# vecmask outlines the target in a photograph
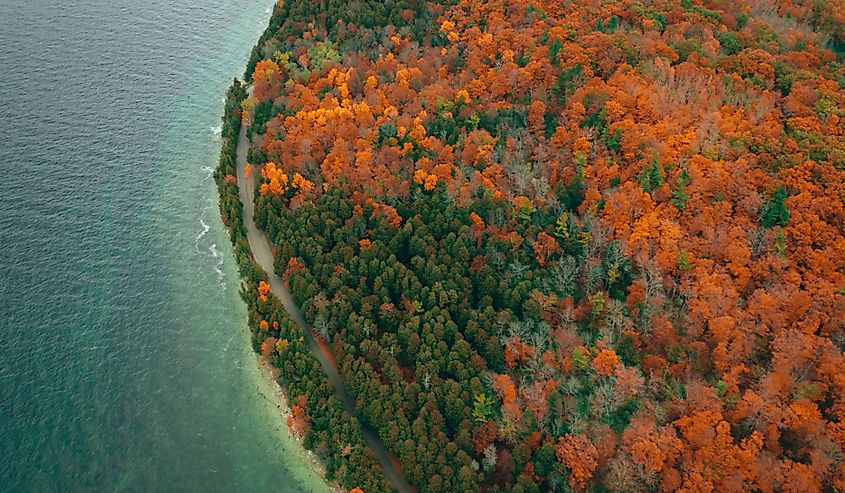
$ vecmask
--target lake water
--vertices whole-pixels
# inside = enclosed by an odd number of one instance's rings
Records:
[[[0,491],[326,491],[326,485],[314,476],[286,429],[248,347],[245,308],[239,297],[236,268],[218,215],[211,169],[217,163],[222,98],[233,76],[241,74],[251,48],[266,24],[272,0],[196,0],[192,2],[105,0],[3,0],[0,7],[0,357]]]

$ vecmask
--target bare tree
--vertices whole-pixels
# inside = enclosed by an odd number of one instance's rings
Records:
[[[497,460],[497,453],[495,445],[491,443],[483,450],[484,457],[482,460],[482,464],[485,471],[492,471],[496,464]]]
[[[630,322],[625,313],[625,306],[623,302],[615,299],[611,299],[607,307],[605,314],[605,321],[601,328],[601,335],[611,341],[615,341],[623,331],[629,327]]]
[[[325,341],[329,341],[331,335],[332,329],[331,325],[327,320],[322,317],[318,317],[315,322],[314,327],[319,336]]]
[[[517,278],[517,279],[521,279],[527,271],[528,271],[529,267],[523,264],[517,259],[510,263],[509,267],[511,274]]]
[[[565,294],[571,294],[573,291],[577,269],[575,257],[569,256],[559,258],[548,274],[543,280],[546,291],[554,291]]]

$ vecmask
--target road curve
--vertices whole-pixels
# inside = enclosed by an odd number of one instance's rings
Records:
[[[242,125],[238,139],[237,152],[237,176],[240,199],[243,205],[243,218],[251,251],[256,261],[265,272],[273,294],[281,300],[288,314],[301,328],[309,349],[317,359],[344,405],[347,412],[358,424],[366,443],[381,464],[383,472],[396,490],[403,493],[411,493],[412,489],[397,466],[393,461],[374,431],[365,426],[358,417],[354,401],[349,395],[330,356],[324,348],[317,343],[313,330],[307,323],[298,307],[294,302],[282,279],[275,273],[273,256],[267,235],[257,227],[254,221],[254,198],[256,169],[246,177],[247,152],[250,144],[247,134],[247,125]]]

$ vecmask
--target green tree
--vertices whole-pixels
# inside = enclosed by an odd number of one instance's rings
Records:
[[[760,220],[762,226],[769,229],[775,226],[786,226],[789,220],[790,214],[785,205],[785,201],[788,196],[788,192],[783,185],[779,185],[770,201],[761,207]]]

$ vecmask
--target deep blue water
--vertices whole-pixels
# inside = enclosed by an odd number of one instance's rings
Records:
[[[0,491],[297,491],[326,488],[312,474],[286,431],[247,344],[244,304],[239,300],[237,275],[217,211],[211,169],[217,162],[222,97],[233,76],[241,74],[249,51],[267,22],[271,0],[195,0],[189,6],[170,0],[87,0],[3,0],[0,7],[0,369]]]

